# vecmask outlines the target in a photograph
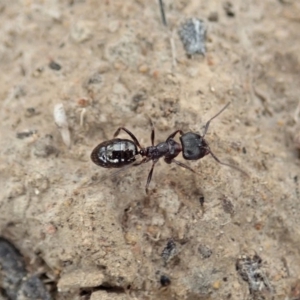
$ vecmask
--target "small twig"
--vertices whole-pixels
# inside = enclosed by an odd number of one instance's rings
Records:
[[[297,125],[299,121],[300,104],[300,102],[299,102],[295,111],[294,116],[294,120]]]
[[[253,86],[253,91],[255,96],[260,100],[266,112],[271,116],[273,116],[273,114],[271,110],[269,109],[268,105],[270,101],[269,100],[267,96],[260,91],[253,85],[252,88]]]
[[[172,60],[172,71],[176,68],[177,64],[176,57],[176,50],[174,40],[174,30],[172,33],[170,29],[168,33],[171,48]],[[162,20],[162,22],[167,28],[168,26],[165,14],[164,5],[163,0],[159,0],[159,4]]]
[[[161,14],[163,24],[167,27],[168,26],[167,23],[165,15],[164,8],[163,0],[159,0],[159,3]]]
[[[80,127],[83,127],[84,120],[84,116],[86,112],[86,110],[87,109],[83,108],[80,114]]]
[[[159,231],[156,236],[157,237],[154,237],[150,234],[146,232],[146,234],[151,240],[156,242],[160,240],[160,236],[161,234]]]
[[[170,32],[170,43],[171,47],[172,59],[172,66],[174,70],[177,66],[176,55],[176,49],[173,36],[174,34],[174,30],[171,34]]]

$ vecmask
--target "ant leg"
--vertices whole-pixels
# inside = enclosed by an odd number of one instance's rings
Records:
[[[215,155],[210,149],[207,149],[207,150],[216,161],[221,164],[226,166],[230,167],[239,171],[248,177],[249,177],[249,174],[244,171],[238,167],[235,166],[227,163],[225,163],[219,160]]]
[[[114,132],[114,137],[115,137],[119,134],[121,130],[125,131],[133,140],[137,146],[141,149],[143,149],[137,139],[134,135],[133,133],[132,133],[127,129],[123,127],[119,127],[115,133]]]
[[[155,135],[155,131],[153,123],[150,117],[148,116],[150,122],[151,128],[151,141],[153,147],[154,145]]]
[[[202,137],[204,138],[204,136],[205,136],[207,132],[211,121],[221,114],[229,105],[231,103],[229,103],[224,106],[226,107],[224,107],[214,116],[208,121],[207,122],[205,126],[204,132]]]
[[[144,163],[146,163],[150,161],[152,159],[150,158],[146,157],[144,158],[139,162],[133,164],[133,166],[138,166]]]
[[[177,133],[180,133],[180,135],[183,135],[183,131],[181,130],[177,130],[171,134],[167,139],[168,140],[174,138]]]
[[[181,162],[174,159],[173,160],[172,158],[171,163],[173,162],[179,166],[189,170],[198,175],[201,175],[198,173],[190,167],[187,165],[183,163],[181,163]]]
[[[154,168],[155,165],[157,161],[153,161],[153,163],[147,179],[147,181],[145,189],[147,196],[148,194],[148,188],[151,181]]]

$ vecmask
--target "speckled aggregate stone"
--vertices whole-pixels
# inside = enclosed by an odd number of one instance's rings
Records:
[[[200,54],[205,55],[206,51],[205,45],[206,33],[206,27],[204,21],[201,20],[196,18],[191,18],[186,21],[186,22],[182,24],[178,32],[181,40],[184,46],[185,50],[188,55]]]

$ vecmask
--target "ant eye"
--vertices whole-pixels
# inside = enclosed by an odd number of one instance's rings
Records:
[[[188,156],[192,156],[193,155],[193,151],[189,150],[186,151],[187,155]]]

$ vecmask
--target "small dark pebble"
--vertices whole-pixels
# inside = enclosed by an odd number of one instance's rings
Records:
[[[200,244],[198,248],[199,253],[201,254],[202,258],[206,259],[210,257],[212,254],[212,250],[207,246],[203,244]]]
[[[35,115],[36,113],[35,108],[33,107],[29,107],[26,109],[25,116],[27,117],[31,117]]]
[[[224,6],[223,6],[227,16],[230,17],[234,17],[235,15],[233,8],[233,7],[232,3],[228,2],[224,3]]]
[[[28,131],[18,132],[16,135],[17,138],[19,139],[23,139],[31,136],[37,132],[36,130],[30,130]]]
[[[165,263],[166,263],[174,257],[177,253],[177,248],[176,244],[173,239],[169,239],[166,246],[163,250],[161,255]]]
[[[87,83],[89,85],[95,84],[99,84],[103,82],[103,78],[101,74],[98,72],[95,73],[88,78]]]
[[[201,207],[203,207],[205,200],[204,196],[200,196],[199,200]]]
[[[234,215],[235,211],[233,203],[228,199],[226,197],[222,197],[224,198],[221,198],[222,203],[222,207],[225,213],[227,213],[231,215],[232,216]]]
[[[263,262],[260,256],[256,254],[250,256],[246,255],[242,255],[237,259],[236,264],[236,270],[243,280],[248,283],[249,291],[250,295],[260,296],[264,293],[268,291],[268,293],[274,293],[274,289],[267,277],[263,269]],[[255,299],[266,299],[263,297],[255,297]]]
[[[31,276],[25,281],[24,281],[19,290],[17,299],[28,300],[35,300],[33,299],[40,300],[50,300],[51,298],[42,281],[36,276]]]
[[[29,117],[28,118],[35,116],[39,114],[34,107],[30,107],[26,109],[25,113],[25,117]]]
[[[143,92],[135,94],[132,98],[132,101],[137,104],[141,102],[146,100],[147,97],[146,97],[145,93],[141,93]]]
[[[211,12],[208,17],[208,20],[211,22],[218,22],[219,18],[219,17],[217,12]]]
[[[34,151],[33,149],[33,153],[36,157],[40,157],[45,158],[52,154],[58,154],[59,152],[53,145],[53,137],[50,135],[48,134],[44,136],[46,137],[42,137],[36,141],[33,145]]]
[[[60,65],[54,61],[52,61],[49,63],[49,67],[50,69],[58,71],[62,68],[61,65]]]
[[[165,275],[163,275],[160,277],[160,281],[161,285],[165,287],[170,285],[171,283],[171,282],[170,278]]]
[[[245,147],[243,147],[242,150],[245,155],[247,152]]]
[[[144,105],[144,102],[147,98],[146,94],[144,92],[140,92],[136,94],[132,97],[132,102],[131,109],[132,111],[136,111],[139,107]]]
[[[18,289],[22,281],[26,274],[25,264],[22,257],[20,253],[11,243],[4,239],[0,237],[0,276],[1,280],[0,283],[1,287],[5,290],[6,295],[11,299],[17,299],[17,295]]]
[[[40,74],[44,71],[44,67],[38,67],[36,70],[37,75],[38,74]]]

